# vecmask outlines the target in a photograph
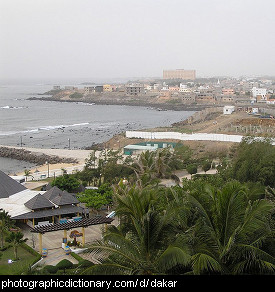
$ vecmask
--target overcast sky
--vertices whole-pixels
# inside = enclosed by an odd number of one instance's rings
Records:
[[[0,0],[0,78],[112,78],[137,77],[161,77],[163,69],[195,69],[198,76],[203,77],[222,76],[222,75],[238,77],[242,75],[256,76],[263,75],[275,75],[275,0],[269,0]]]

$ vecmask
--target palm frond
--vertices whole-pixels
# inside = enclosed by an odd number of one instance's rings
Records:
[[[180,248],[182,247],[173,246],[169,246],[160,256],[157,261],[157,266],[164,272],[178,265],[188,266],[191,262],[191,256],[188,249]]]
[[[220,273],[224,270],[223,269],[221,265],[217,260],[207,254],[199,253],[192,256],[192,263],[193,271],[195,275],[198,275],[206,273]]]

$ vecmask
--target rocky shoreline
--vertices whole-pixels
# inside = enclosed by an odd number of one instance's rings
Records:
[[[13,159],[25,161],[38,165],[42,165],[46,163],[47,162],[51,164],[66,163],[70,163],[75,164],[73,163],[78,163],[78,159],[68,158],[64,158],[56,156],[48,155],[42,153],[40,154],[34,153],[28,150],[8,147],[2,147],[4,146],[0,147],[0,157],[10,158]]]
[[[185,111],[200,111],[206,108],[211,107],[211,105],[201,104],[197,105],[176,103],[174,104],[165,102],[161,103],[152,102],[141,98],[138,100],[122,99],[124,98],[116,99],[117,98],[112,99],[108,98],[109,99],[93,98],[64,99],[54,96],[50,97],[48,96],[46,97],[31,97],[27,99],[29,100],[52,101],[60,102],[64,102],[85,103],[99,105],[111,105],[132,106],[151,107],[158,110],[162,110]]]

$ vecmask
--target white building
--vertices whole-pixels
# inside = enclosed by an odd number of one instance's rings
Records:
[[[266,99],[267,89],[263,88],[261,88],[253,87],[251,91],[254,98],[258,97],[256,96],[261,96],[261,99],[264,99],[262,100]]]
[[[180,85],[179,92],[188,93],[192,92],[191,91],[189,87],[188,89],[188,86],[184,84],[180,83]]]
[[[224,106],[223,109],[223,114],[228,115],[232,114],[235,110],[235,106]]]

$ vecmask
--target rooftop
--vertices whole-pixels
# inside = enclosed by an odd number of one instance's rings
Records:
[[[109,224],[115,219],[104,217],[99,215],[92,218],[85,218],[77,221],[73,221],[64,223],[60,223],[43,225],[38,225],[32,228],[30,232],[39,233],[43,233],[50,232],[60,230],[68,230],[74,228],[83,227],[87,227],[92,225],[105,224]]]
[[[17,193],[26,189],[26,187],[21,184],[10,177],[6,174],[0,170],[0,198],[6,198],[16,193]]]

